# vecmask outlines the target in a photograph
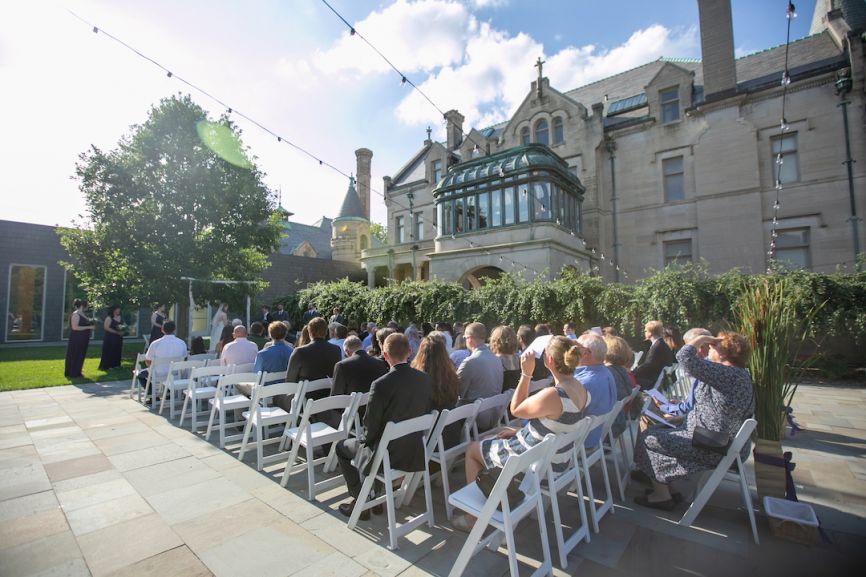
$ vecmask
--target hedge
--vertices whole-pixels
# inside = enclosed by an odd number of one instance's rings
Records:
[[[315,283],[281,299],[297,324],[306,304],[312,302],[322,314],[337,306],[353,325],[370,320],[380,324],[393,319],[403,326],[411,321],[479,321],[491,326],[506,324],[516,327],[522,324],[576,322],[580,327],[613,326],[624,336],[642,338],[642,325],[653,318],[683,330],[697,325],[716,330],[735,325],[736,302],[743,289],[767,275],[746,275],[733,271],[720,275],[709,275],[705,266],[699,264],[661,270],[631,285],[604,282],[601,278],[569,271],[554,281],[525,278],[506,274],[473,291],[453,282],[431,281],[403,282],[373,289],[347,280]],[[866,341],[866,273],[820,273],[796,271],[782,273],[793,280],[795,289],[789,296],[790,305],[804,316],[816,304],[825,303],[813,326],[814,337],[844,337],[858,344]]]

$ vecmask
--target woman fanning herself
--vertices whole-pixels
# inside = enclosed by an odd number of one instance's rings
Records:
[[[504,428],[495,438],[490,438],[471,444],[467,451],[465,463],[467,484],[473,482],[481,470],[504,466],[511,455],[519,455],[540,442],[548,433],[567,434],[576,428],[591,400],[589,394],[580,382],[572,376],[580,361],[582,346],[562,336],[556,336],[550,340],[541,359],[553,377],[555,386],[546,388],[529,397],[529,386],[536,361],[533,352],[526,352],[521,355],[521,376],[511,400],[510,409],[515,417],[529,420],[521,429]],[[455,518],[453,525],[459,530],[470,531],[476,519],[469,515]]]

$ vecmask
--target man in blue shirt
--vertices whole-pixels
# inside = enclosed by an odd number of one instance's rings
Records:
[[[268,332],[272,341],[257,353],[254,366],[254,372],[264,371],[265,372],[286,372],[293,349],[285,339],[288,330],[286,325],[282,322],[273,322],[268,327]]]
[[[604,364],[604,360],[607,353],[607,346],[603,338],[594,333],[588,332],[578,337],[576,344],[582,347],[580,364],[574,373],[574,377],[581,382],[590,395],[590,403],[586,410],[588,415],[602,415],[608,413],[613,407],[617,400],[615,379],[610,371]],[[592,448],[598,446],[603,426],[599,426],[590,433],[585,442],[585,448]]]

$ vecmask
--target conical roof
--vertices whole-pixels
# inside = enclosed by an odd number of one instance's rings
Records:
[[[358,195],[355,188],[355,179],[350,176],[349,188],[348,189],[344,199],[339,213],[336,219],[352,217],[367,219],[364,208]]]

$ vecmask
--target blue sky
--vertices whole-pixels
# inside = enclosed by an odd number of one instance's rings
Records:
[[[111,149],[132,124],[143,121],[151,104],[186,87],[70,16],[67,8],[121,38],[158,61],[348,173],[354,170],[354,150],[362,146],[373,150],[373,188],[381,192],[383,175],[393,175],[422,143],[428,123],[440,139],[445,132],[439,115],[360,41],[318,0],[237,2],[206,0],[46,0],[2,5],[0,18],[0,106],[3,110],[0,185],[4,199],[0,218],[47,224],[71,224],[86,208],[72,176],[77,156],[92,144]],[[334,6],[444,109],[458,108],[467,118],[467,126],[482,127],[507,118],[527,92],[536,72],[532,64],[539,55],[547,61],[545,71],[554,87],[565,91],[660,57],[700,57],[697,0],[593,2],[581,0],[403,0],[379,2],[332,0]],[[284,206],[296,214],[294,220],[310,223],[323,216],[335,216],[347,186],[346,179],[310,161],[244,121],[237,120],[270,188],[282,190]],[[785,2],[777,0],[732,0],[736,51],[741,55],[785,42]],[[815,0],[798,3],[792,38],[808,35]],[[216,117],[219,105],[193,92],[193,97]],[[385,208],[374,196],[373,220],[384,221]]]

